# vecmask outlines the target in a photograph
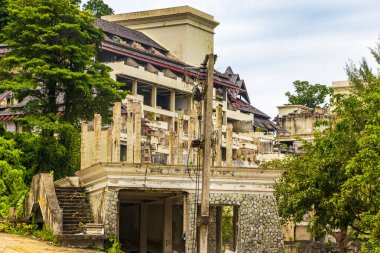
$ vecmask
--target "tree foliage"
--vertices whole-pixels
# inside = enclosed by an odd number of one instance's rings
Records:
[[[21,163],[21,157],[22,153],[21,150],[15,148],[15,140],[8,140],[4,138],[0,137],[0,218],[7,218],[9,211],[9,207],[16,207],[20,199],[22,199],[25,194],[26,190],[26,186],[24,182],[25,167]]]
[[[279,206],[279,212],[283,219],[288,220],[300,221],[305,213],[310,212],[314,213],[311,224],[311,230],[318,234],[340,230],[341,252],[345,252],[344,246],[346,232],[350,232],[352,236],[371,243],[373,251],[380,242],[380,178],[380,73],[373,73],[364,59],[361,63],[358,68],[352,63],[346,67],[350,81],[356,89],[352,95],[346,96],[336,96],[334,106],[337,118],[326,130],[315,134],[315,139],[313,143],[304,143],[305,154],[288,161],[288,169],[283,175],[276,186],[276,194]],[[371,51],[378,64],[380,65],[380,40],[377,47]]]
[[[0,0],[0,34],[5,24],[6,26],[8,15],[7,7],[8,3],[8,0]]]
[[[28,184],[31,182],[33,176],[42,172],[54,172],[54,178],[57,179],[67,176],[73,176],[75,171],[79,170],[80,164],[80,136],[79,129],[67,122],[58,121],[54,121],[50,118],[42,117],[26,117],[23,120],[25,126],[34,129],[34,133],[27,132],[19,133],[14,133],[4,132],[0,135],[7,139],[13,139],[15,142],[15,147],[22,151],[23,155],[19,158],[21,163],[26,169],[25,176],[25,183]],[[40,134],[43,132],[54,132],[54,136],[47,134]]]
[[[11,50],[0,59],[0,90],[12,90],[20,100],[26,98],[29,102],[22,109],[26,116],[22,121],[34,133],[8,134],[3,135],[9,140],[14,139],[16,147],[24,153],[19,162],[27,168],[25,175],[25,182],[29,183],[32,177],[39,172],[48,172],[53,171],[56,179],[72,175],[80,167],[80,137],[78,127],[80,120],[92,119],[95,112],[100,113],[105,121],[109,120],[109,109],[115,101],[121,100],[125,93],[118,91],[120,84],[109,77],[110,68],[96,61],[96,55],[103,38],[103,33],[92,25],[95,17],[89,12],[80,10],[78,5],[80,1],[70,0],[14,0],[9,2],[8,11],[8,22],[2,31],[2,37]],[[58,119],[57,114],[63,110],[64,115]]]
[[[92,118],[94,112],[101,113],[103,117],[108,118],[108,108],[116,101],[122,98],[123,94],[117,90],[120,84],[109,77],[110,68],[100,63],[95,60],[96,52],[103,38],[103,33],[92,25],[94,18],[90,13],[81,11],[77,5],[68,0],[15,0],[10,2],[8,7],[9,15],[8,23],[3,30],[4,43],[8,44],[11,50],[0,61],[1,76],[0,83],[0,90],[12,90],[21,97],[29,96],[32,100],[28,105],[32,113],[46,116],[57,113],[61,107],[65,112],[63,120],[76,123],[81,119]]]
[[[300,81],[298,80],[293,82],[295,90],[295,94],[291,94],[290,92],[286,92],[285,94],[288,98],[289,103],[293,105],[303,105],[311,108],[315,108],[324,104],[327,96],[330,95],[331,91],[326,85],[320,84],[316,84],[312,85],[307,81]]]
[[[114,12],[112,8],[111,8],[101,0],[89,0],[88,2],[83,5],[83,9],[86,10],[90,11],[92,14],[98,18],[102,17],[100,16],[110,15],[114,14]]]

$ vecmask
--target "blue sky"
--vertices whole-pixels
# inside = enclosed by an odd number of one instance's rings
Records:
[[[220,24],[215,31],[215,52],[218,56],[216,69],[223,72],[228,65],[244,79],[248,89],[252,104],[266,113],[273,117],[278,114],[276,106],[287,103],[286,91],[292,91],[292,82],[296,80],[306,80],[313,83],[321,83],[331,86],[332,81],[346,80],[345,65],[349,59],[357,62],[364,56],[373,63],[368,48],[375,46],[380,34],[380,0],[321,0],[317,1],[305,0],[156,0],[104,0],[116,13],[120,13],[178,6],[188,5],[213,15]]]

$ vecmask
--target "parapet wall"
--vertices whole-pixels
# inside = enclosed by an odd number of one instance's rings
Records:
[[[53,175],[46,173],[41,173],[33,177],[30,191],[28,197],[25,202],[25,217],[28,221],[31,217],[31,216],[37,213],[39,208],[42,215],[43,223],[52,231],[54,235],[58,235],[62,233],[63,212],[59,205],[57,197],[56,197],[53,179]]]

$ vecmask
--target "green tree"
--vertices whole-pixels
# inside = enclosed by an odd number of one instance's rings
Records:
[[[9,3],[9,17],[8,22],[3,31],[4,42],[9,45],[11,51],[0,60],[0,68],[3,72],[0,81],[0,90],[12,90],[21,97],[29,96],[32,100],[28,105],[31,113],[46,116],[56,115],[60,108],[64,108],[63,120],[76,124],[81,119],[90,119],[95,112],[101,113],[103,117],[108,118],[108,108],[116,101],[122,98],[124,94],[117,90],[121,84],[109,78],[110,68],[100,63],[95,60],[97,50],[103,39],[103,33],[92,25],[94,18],[90,13],[81,11],[77,5],[68,0],[15,0]]]
[[[92,119],[94,112],[101,113],[105,121],[109,120],[109,109],[115,101],[120,101],[124,94],[118,90],[120,84],[109,77],[110,68],[96,61],[96,54],[104,36],[102,32],[93,26],[94,16],[90,13],[79,9],[77,1],[69,0],[14,0],[9,3],[8,10],[9,14],[8,21],[1,34],[5,42],[12,50],[0,59],[0,90],[12,90],[20,99],[26,98],[29,102],[23,110],[27,116],[23,120],[28,127],[38,134],[22,134],[8,137],[15,138],[19,149],[25,151],[21,162],[28,168],[25,179],[27,183],[35,173],[54,171],[55,178],[71,175],[80,167],[80,139],[78,126],[81,119]],[[56,115],[62,109],[64,114],[60,119]]]
[[[286,92],[285,94],[288,98],[289,103],[293,105],[303,105],[311,108],[315,108],[325,103],[326,96],[331,95],[331,90],[323,84],[316,84],[312,85],[307,81],[300,81],[298,80],[293,82],[295,90],[295,94],[291,94],[290,92]]]
[[[83,9],[86,10],[90,11],[92,14],[98,18],[102,17],[100,16],[110,15],[114,14],[114,12],[112,8],[111,8],[101,0],[89,0],[88,2],[83,5]]]
[[[33,176],[41,172],[54,172],[54,178],[57,179],[67,176],[73,176],[75,171],[79,170],[80,164],[80,134],[78,128],[67,122],[51,121],[53,120],[41,117],[37,118],[33,117],[24,118],[24,125],[33,127],[35,132],[35,133],[26,132],[20,133],[11,133],[3,131],[0,135],[6,139],[13,140],[15,141],[15,148],[21,150],[23,154],[20,158],[20,162],[26,169],[24,181],[28,185],[31,181]],[[38,134],[43,131],[54,132],[54,136],[43,134]]]
[[[284,173],[275,188],[281,217],[285,220],[300,221],[305,213],[310,212],[314,213],[310,227],[315,234],[334,233],[340,244],[341,252],[345,252],[348,233],[353,237],[364,241],[366,246],[370,245],[371,252],[378,252],[380,243],[380,180],[380,136],[380,73],[374,74],[369,67],[365,59],[358,68],[353,64],[347,66],[347,71],[350,81],[356,88],[353,94],[348,96],[336,96],[334,106],[337,119],[325,130],[315,135],[314,143],[305,143],[304,148],[305,154],[287,161],[288,170]],[[378,46],[371,51],[376,61],[380,66],[380,40]]]
[[[21,164],[20,159],[22,152],[15,148],[15,140],[7,140],[1,137],[0,138],[0,218],[7,218],[9,211],[9,207],[15,207],[19,204],[19,200],[22,199],[26,192],[27,188],[23,181],[24,177],[25,169]]]
[[[7,22],[8,12],[7,10],[8,0],[0,0],[0,34],[3,28],[6,24]]]

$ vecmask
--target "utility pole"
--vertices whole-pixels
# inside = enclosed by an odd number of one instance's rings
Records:
[[[202,184],[201,207],[201,216],[199,220],[200,226],[200,234],[199,253],[207,253],[208,239],[209,211],[209,203],[210,181],[210,174],[211,158],[212,154],[211,149],[212,123],[213,101],[213,88],[214,70],[215,58],[216,58],[214,54],[207,55],[204,63],[202,64],[207,66],[207,79],[204,86],[205,91],[204,108],[204,133],[203,140],[204,140],[202,169]]]

